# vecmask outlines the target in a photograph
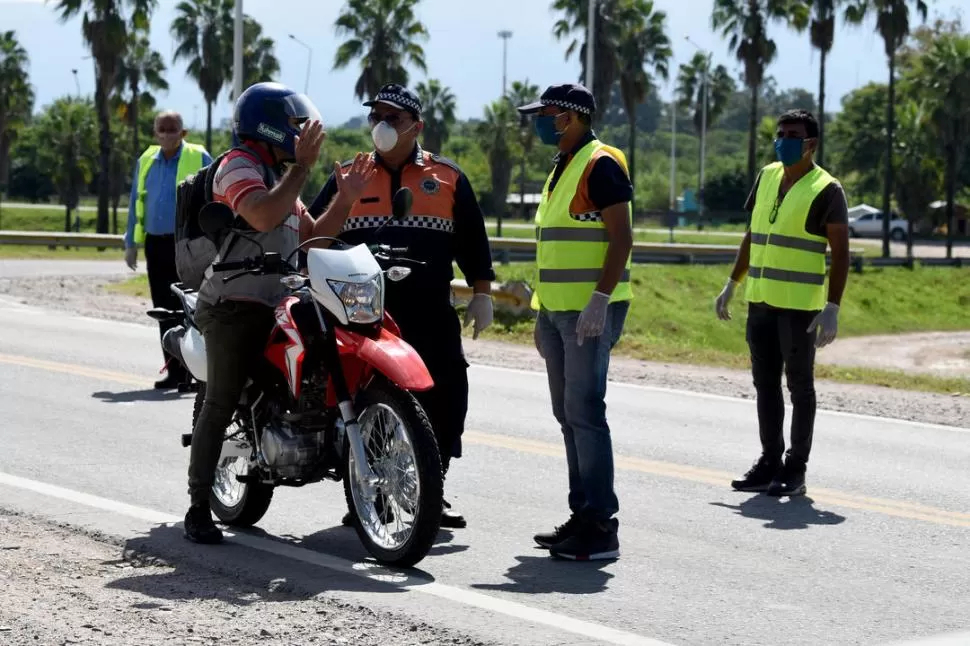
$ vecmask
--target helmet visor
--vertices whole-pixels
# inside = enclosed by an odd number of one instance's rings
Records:
[[[305,122],[316,120],[322,122],[322,117],[313,102],[304,94],[296,94],[285,97],[283,101],[290,126],[297,130],[301,130]]]

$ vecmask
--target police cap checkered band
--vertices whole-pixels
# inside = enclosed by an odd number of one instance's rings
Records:
[[[538,112],[542,107],[553,106],[583,114],[590,115],[596,111],[595,101],[591,92],[583,86],[578,84],[563,84],[551,86],[544,91],[539,100],[530,104],[518,107],[518,111],[523,114]]]
[[[422,107],[420,100],[416,95],[405,87],[399,84],[387,84],[381,88],[375,98],[362,104],[369,107],[377,103],[385,103],[407,111],[416,116],[420,114]]]

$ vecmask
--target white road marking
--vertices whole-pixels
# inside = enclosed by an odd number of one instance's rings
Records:
[[[737,397],[663,387],[609,380],[608,385],[612,387],[635,389],[674,395],[734,403],[741,402],[754,406],[757,401],[753,398]],[[818,413],[829,415],[876,422],[899,424],[931,429],[965,433],[970,433],[970,428],[952,426],[888,417],[884,417],[826,409],[819,406]],[[502,367],[485,364],[471,363],[472,368],[478,369],[504,372],[541,377],[545,380],[545,373],[533,370]],[[786,410],[791,411],[791,404],[786,404]]]
[[[253,536],[224,531],[225,536],[233,542],[264,552],[375,581],[399,586],[410,591],[422,593],[525,621],[540,624],[615,646],[674,646],[669,643],[577,619],[465,589],[428,581],[422,578],[408,576],[405,572],[382,567],[378,564],[351,561],[281,542]],[[0,484],[91,507],[119,515],[154,523],[180,525],[182,518],[161,512],[53,485],[0,472]]]
[[[966,646],[970,645],[970,631],[967,632],[953,633],[923,637],[910,640],[893,642],[883,646]]]

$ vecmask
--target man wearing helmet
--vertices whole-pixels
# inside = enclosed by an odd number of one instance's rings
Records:
[[[257,83],[242,93],[235,105],[233,121],[234,148],[221,159],[213,179],[212,198],[229,206],[249,227],[244,237],[230,234],[215,261],[239,260],[262,250],[279,252],[285,258],[303,241],[321,233],[298,196],[319,156],[325,134],[319,113],[309,98],[277,83]],[[207,377],[204,403],[193,430],[188,475],[190,506],[184,521],[185,538],[200,543],[218,543],[224,538],[211,517],[209,497],[226,429],[252,370],[274,322],[274,308],[284,294],[278,277],[249,275],[224,284],[221,272],[214,272],[210,266],[200,289],[195,320],[204,336],[207,353]],[[331,204],[328,213],[348,213],[373,169],[362,155],[352,165],[335,170],[342,197]]]

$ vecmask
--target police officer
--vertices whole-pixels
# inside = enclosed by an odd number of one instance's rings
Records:
[[[416,349],[428,367],[436,386],[416,395],[428,414],[438,442],[444,473],[448,471],[451,459],[462,457],[461,441],[468,404],[468,378],[461,338],[462,325],[453,306],[450,283],[454,277],[452,264],[455,260],[474,292],[463,324],[474,323],[474,338],[492,322],[491,281],[495,279],[484,219],[471,184],[456,163],[435,153],[423,150],[417,141],[424,127],[420,101],[413,92],[399,84],[388,84],[371,100],[363,104],[368,107],[377,171],[345,218],[338,212],[320,218],[317,229],[352,244],[373,242],[373,232],[392,215],[392,196],[402,186],[410,187],[414,197],[411,214],[402,221],[392,221],[381,233],[381,243],[409,247],[408,257],[426,262],[427,266],[415,266],[411,275],[402,281],[387,285],[386,309],[399,325],[404,339]],[[333,174],[308,210],[314,218],[322,214],[338,192]],[[442,515],[442,527],[466,527],[466,521],[446,500]]]
[[[740,282],[747,273],[746,298],[748,302],[747,334],[756,394],[762,454],[745,475],[731,483],[739,491],[764,491],[773,496],[805,494],[805,472],[812,446],[816,404],[814,365],[816,348],[829,344],[836,336],[840,303],[847,280],[849,261],[847,200],[839,181],[813,162],[819,129],[815,117],[805,110],[792,110],[778,117],[775,146],[778,161],[763,167],[744,207],[751,212],[751,224],[741,244],[731,275],[715,302],[716,314],[723,320],[729,319],[728,303]],[[781,381],[784,370],[792,402],[791,448],[785,453],[784,426],[785,412]],[[825,287],[827,246],[833,252],[827,294]]]
[[[517,108],[523,114],[535,114],[535,130],[542,143],[559,149],[555,165],[546,182],[536,216],[538,277],[532,306],[539,310],[535,330],[536,348],[546,361],[553,412],[563,433],[568,469],[570,520],[552,532],[536,534],[534,540],[556,557],[578,560],[612,559],[619,555],[618,528],[612,445],[604,400],[611,351],[620,338],[633,294],[630,281],[631,255],[633,241],[631,200],[633,191],[623,152],[600,141],[591,129],[591,118],[596,108],[592,94],[582,85],[565,84],[548,87],[535,103]]]
[[[213,161],[203,146],[184,141],[187,131],[178,112],[167,111],[157,115],[154,122],[154,132],[158,144],[149,146],[136,162],[129,205],[129,214],[125,240],[127,265],[134,271],[137,267],[137,248],[143,245],[153,306],[177,309],[181,306],[170,289],[170,285],[179,281],[175,261],[176,187],[182,180]],[[163,357],[167,365],[167,377],[155,383],[155,389],[175,388],[187,376],[180,362],[163,350]],[[169,322],[160,322],[160,336],[178,322],[174,320]]]

